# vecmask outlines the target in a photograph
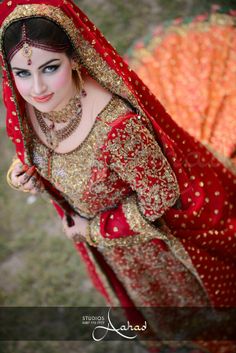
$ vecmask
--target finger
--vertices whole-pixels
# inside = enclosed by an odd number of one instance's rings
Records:
[[[23,184],[22,187],[24,190],[29,190],[30,192],[33,188],[34,190],[34,184],[32,179],[30,179],[30,180]]]
[[[15,173],[16,175],[20,173],[22,173],[23,164],[19,162],[20,163],[16,164],[14,168],[12,173]]]
[[[22,165],[16,169],[20,171],[18,172],[17,173],[19,176],[27,171],[29,168],[27,165]]]
[[[22,174],[21,173],[19,177],[18,175],[18,182],[22,185],[24,185],[27,181],[28,183],[28,181],[30,177],[25,173]]]
[[[32,183],[33,182],[34,187],[33,191],[34,189],[36,193],[41,192],[43,192],[45,188],[44,189],[44,185],[41,180],[38,176],[37,174],[37,178],[33,177]]]
[[[73,219],[71,215],[67,214],[66,215],[66,219],[68,227],[73,227],[75,225],[75,221]]]
[[[40,177],[39,182],[40,193],[41,191],[42,193],[45,189],[45,187],[43,182]]]
[[[76,232],[76,226],[69,227],[67,223],[66,219],[67,218],[63,219],[63,230],[67,237],[71,238],[72,234],[75,234]]]
[[[28,171],[27,171],[19,176],[19,182],[23,185],[25,185],[31,178],[35,176],[35,180],[36,179],[37,173],[36,171],[29,168]]]
[[[73,234],[71,238],[75,243],[82,242],[85,240],[80,234]]]
[[[32,171],[29,173],[32,174],[33,175],[29,176],[26,172],[25,175],[24,188],[32,190],[33,189],[34,189],[38,192],[40,188],[40,178],[37,172],[35,171],[32,173]]]
[[[30,177],[34,174],[36,170],[35,166],[34,166],[30,167],[30,168],[26,170],[25,174],[26,174]]]
[[[11,181],[14,186],[18,187],[22,184],[21,183],[18,176],[14,173],[14,170],[11,174]]]

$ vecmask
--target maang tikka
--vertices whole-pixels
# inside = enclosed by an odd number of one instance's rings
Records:
[[[32,59],[31,61],[32,53],[32,48],[28,42],[27,39],[26,27],[25,22],[22,27],[22,39],[23,43],[24,43],[21,51],[23,56],[26,58],[27,58],[27,64],[30,65],[32,64]]]

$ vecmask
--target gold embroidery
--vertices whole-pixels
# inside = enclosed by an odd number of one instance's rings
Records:
[[[161,238],[166,239],[165,235],[160,232],[155,228],[149,225],[141,216],[138,211],[136,203],[136,199],[134,195],[133,195],[123,200],[122,207],[127,220],[132,230],[134,230],[137,234],[133,236],[125,237],[121,237],[114,239],[109,239],[105,238],[101,235],[100,228],[100,214],[98,215],[92,220],[90,222],[91,237],[95,244],[100,248],[106,247],[123,246],[130,246],[144,242],[154,238]],[[106,237],[110,236],[107,232]]]
[[[100,265],[90,248],[89,246],[86,246],[87,252],[88,250],[88,255],[92,261],[93,265],[94,263],[96,267],[96,272],[98,276],[102,281],[103,286],[104,286],[106,291],[109,296],[109,304],[112,306],[119,306],[119,301],[117,297],[116,298],[116,294],[113,289],[109,282],[109,280],[100,267]]]
[[[135,244],[131,247],[117,247],[100,249],[104,257],[125,287],[131,298],[137,307],[148,306],[200,306],[208,304],[208,299],[203,289],[197,280],[169,250],[164,250],[154,241],[150,241],[145,243],[136,245]],[[150,277],[148,274],[152,274]]]
[[[120,202],[123,197],[130,193],[129,188],[125,185],[121,188],[116,188],[115,185],[119,178],[117,174],[109,172],[105,159],[103,161],[101,148],[111,128],[109,123],[128,112],[131,108],[120,98],[115,95],[105,108],[99,115],[92,129],[86,139],[74,151],[64,154],[60,154],[54,153],[52,157],[52,175],[50,181],[53,185],[63,193],[63,195],[76,210],[81,214],[89,218],[93,217],[99,212],[109,207],[113,207]],[[32,155],[33,162],[44,177],[48,179],[47,170],[47,161],[48,149],[29,131],[32,141],[28,142]]]
[[[102,238],[100,231],[100,216],[95,217],[90,223],[92,238],[100,249],[116,247],[128,247],[144,243],[153,239],[163,240],[170,250],[175,258],[179,260],[182,264],[196,279],[202,287],[204,289],[202,282],[197,272],[194,267],[190,257],[181,243],[177,238],[172,235],[170,230],[162,220],[162,224],[159,228],[151,224],[145,220],[139,211],[137,203],[137,199],[135,195],[132,195],[122,202],[122,209],[129,225],[132,230],[137,233],[136,235],[123,238],[110,239]]]
[[[177,180],[167,160],[162,153],[160,148],[149,130],[145,127],[146,119],[143,117],[136,116],[122,123],[113,133],[108,143],[108,149],[111,154],[111,159],[110,168],[119,174],[122,180],[126,181],[138,194],[139,206],[143,215],[151,221],[154,221],[163,214],[166,209],[175,203],[179,195],[179,190]]]
[[[69,18],[58,8],[52,6],[31,4],[32,5],[19,5],[4,22],[0,31],[1,41],[0,45],[2,51],[3,45],[3,35],[7,26],[17,19],[28,17],[41,15],[53,20],[65,29],[77,51],[83,65],[87,68],[89,73],[102,85],[108,89],[128,99],[134,106],[140,110],[136,100],[123,81],[108,65],[99,55],[90,43],[86,41],[75,27],[73,21]],[[73,189],[71,183],[71,190],[64,190],[73,198],[75,189],[80,198],[78,187],[82,187],[89,186],[88,195],[87,200],[84,194],[80,204],[76,198],[74,202],[70,200],[73,205],[83,209],[86,214],[93,215],[102,207],[107,206],[107,200],[103,202],[102,195],[104,191],[109,191],[105,196],[109,195],[111,204],[122,199],[124,195],[132,191],[123,186],[123,190],[115,190],[114,183],[118,180],[118,176],[112,172],[106,180],[107,184],[102,185],[106,176],[102,174],[107,172],[104,161],[99,160],[98,155],[94,159],[94,165],[90,159],[89,161],[91,169],[96,168],[100,173],[95,173],[98,177],[98,181],[88,185],[86,183],[90,176],[89,172],[89,164],[81,170],[84,174],[80,175],[79,164],[79,160],[73,160],[73,153],[67,155],[68,162],[71,166],[71,180],[76,182]],[[110,126],[104,122],[101,121],[90,135],[86,143],[81,146],[81,149],[89,153],[81,156],[82,165],[87,159],[87,155],[91,156],[96,146],[96,142],[100,140],[102,144],[102,139],[109,132]],[[43,174],[46,148],[41,145],[35,146],[35,153],[34,157]],[[65,181],[65,176],[64,172],[68,170],[65,163],[65,169],[55,169],[55,179],[53,182],[58,183],[58,187],[63,189],[63,184]],[[23,121],[20,113],[15,95],[13,95],[20,127],[24,137]],[[120,112],[117,107],[110,114],[110,121],[115,118],[114,114],[119,114],[128,110],[128,108],[123,106]],[[99,139],[92,140],[95,132],[99,132]],[[97,231],[94,226],[94,233],[101,231],[97,222]],[[27,151],[28,140],[24,140],[24,146]],[[11,77],[7,69],[8,80],[11,85]],[[89,204],[93,204],[94,209],[91,210]],[[94,200],[100,202],[101,198],[101,203],[99,206]],[[134,236],[132,241],[137,238],[140,243],[138,237]],[[3,56],[6,64],[6,59],[3,52]],[[82,178],[78,181],[78,175]],[[54,160],[54,167],[57,165]],[[95,224],[95,220],[90,224]],[[138,252],[140,249],[137,244]],[[96,220],[100,218],[97,215]],[[145,244],[148,247],[149,242]],[[14,87],[11,86],[12,92]],[[61,162],[58,162],[59,167]]]
[[[91,236],[93,240],[100,250],[104,247],[127,247],[143,243],[155,238],[168,240],[164,232],[146,222],[139,212],[138,209],[135,195],[131,195],[122,202],[122,208],[127,221],[132,230],[137,233],[134,235],[126,236],[113,239],[105,238],[101,235],[100,228],[100,215],[97,216],[90,222]]]

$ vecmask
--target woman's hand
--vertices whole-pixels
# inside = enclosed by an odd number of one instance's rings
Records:
[[[35,194],[44,190],[44,186],[40,176],[37,172],[34,166],[30,167],[26,166],[28,165],[24,165],[18,160],[16,160],[12,165],[8,173],[8,176],[10,183],[8,183],[18,190]]]
[[[87,241],[86,240],[87,229],[89,225],[89,221],[75,214],[73,215],[65,214],[62,220],[63,228],[64,231],[67,237],[75,242]]]

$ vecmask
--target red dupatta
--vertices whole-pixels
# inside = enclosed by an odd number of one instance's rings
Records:
[[[16,154],[23,163],[32,164],[24,134],[24,119],[25,107],[24,102],[17,92],[3,49],[3,38],[5,29],[14,21],[33,16],[45,17],[57,23],[65,30],[78,54],[82,65],[96,81],[112,92],[123,97],[130,102],[138,112],[147,116],[150,120],[156,133],[157,140],[177,177],[179,184],[182,209],[178,210],[172,208],[167,211],[164,217],[176,240],[181,242],[190,258],[194,267],[198,272],[211,300],[214,305],[235,305],[235,298],[233,298],[231,284],[227,287],[228,293],[219,293],[215,290],[216,282],[222,281],[215,271],[212,277],[207,276],[209,263],[216,258],[220,259],[216,264],[222,275],[227,276],[229,269],[233,276],[231,282],[236,282],[235,255],[236,213],[235,201],[236,193],[236,177],[216,159],[200,144],[183,130],[172,120],[163,107],[151,92],[128,66],[84,13],[74,4],[70,1],[65,0],[29,1],[25,0],[13,1],[3,1],[0,7],[0,18],[1,30],[0,34],[1,56],[3,71],[3,90],[4,102],[7,109],[6,125],[8,136],[16,146]],[[96,250],[84,244],[75,245],[86,262],[96,285],[108,301],[112,302],[112,295],[104,285],[105,277],[95,266],[95,262],[99,263],[101,270],[107,274],[110,270]],[[61,216],[65,210],[70,210],[69,206],[63,199],[60,194],[49,182],[45,181],[48,191],[57,202],[56,207]],[[119,282],[114,280],[109,276],[122,304],[129,306]],[[201,206],[205,203],[209,204],[206,211],[201,213]]]

